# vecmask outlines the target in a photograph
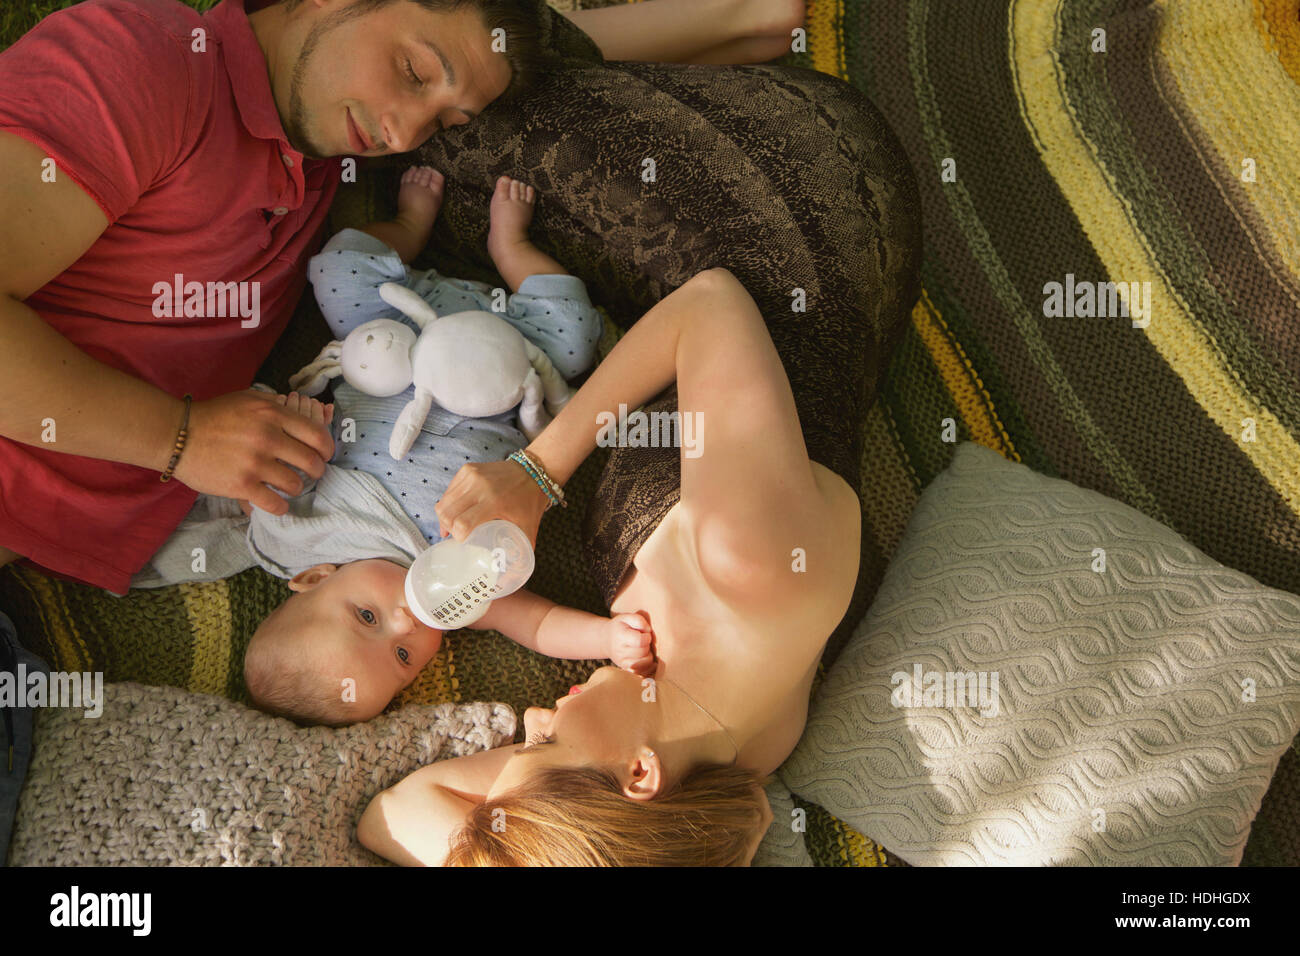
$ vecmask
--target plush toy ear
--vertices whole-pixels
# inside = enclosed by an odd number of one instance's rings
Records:
[[[330,379],[336,378],[342,374],[341,362],[342,342],[335,340],[327,344],[320,352],[315,360],[290,378],[290,388],[311,397],[321,393]]]
[[[381,299],[413,320],[422,330],[428,323],[436,321],[439,317],[423,298],[405,286],[392,282],[385,282],[378,289]]]

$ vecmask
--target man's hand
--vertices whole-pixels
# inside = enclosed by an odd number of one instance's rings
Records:
[[[654,650],[654,636],[648,621],[639,613],[618,614],[609,620],[608,627],[610,645],[608,658],[617,666],[643,677],[652,677],[658,668]]]
[[[316,479],[323,475],[325,464],[333,454],[333,440],[327,427],[325,406],[294,394],[281,397],[250,388],[192,404],[188,440],[174,473],[177,480],[201,492],[244,501],[277,516],[288,512],[288,503],[271,489],[278,489],[293,497],[302,491],[303,483],[290,464]]]

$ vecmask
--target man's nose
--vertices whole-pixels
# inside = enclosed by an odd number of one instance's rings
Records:
[[[401,153],[413,151],[428,139],[436,119],[436,111],[426,108],[421,110],[393,111],[386,115],[383,121],[383,132],[389,151]]]

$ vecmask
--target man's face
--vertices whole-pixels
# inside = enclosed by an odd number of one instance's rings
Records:
[[[285,30],[286,56],[298,45],[297,58],[275,78],[275,94],[291,145],[311,159],[345,154],[373,156],[413,151],[440,130],[468,122],[504,92],[512,77],[505,54],[492,51],[492,39],[478,11],[466,8],[448,13],[434,13],[406,0],[399,0],[355,19],[342,16],[351,0],[308,0],[297,8]]]

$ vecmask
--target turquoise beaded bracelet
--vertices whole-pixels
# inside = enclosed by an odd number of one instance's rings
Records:
[[[560,486],[546,473],[544,469],[533,460],[524,451],[520,450],[511,454],[508,459],[519,464],[536,483],[549,500],[551,506],[558,504],[562,507],[567,507],[567,502]]]

